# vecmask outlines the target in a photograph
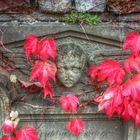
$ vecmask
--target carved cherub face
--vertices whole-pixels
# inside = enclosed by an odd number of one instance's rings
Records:
[[[81,76],[82,70],[85,64],[85,59],[86,59],[84,54],[81,49],[80,51],[80,49],[78,45],[77,47],[75,44],[66,44],[62,45],[62,46],[60,50],[62,52],[58,53],[57,64],[58,71],[57,72],[57,76],[60,81],[63,85],[67,87],[71,87],[77,83]]]

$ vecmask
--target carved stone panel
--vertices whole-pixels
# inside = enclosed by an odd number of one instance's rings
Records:
[[[0,54],[3,56],[2,63],[5,63],[5,60],[9,60],[8,66],[11,68],[16,68],[13,72],[11,69],[10,74],[16,75],[17,79],[27,81],[29,76],[30,66],[26,61],[23,46],[23,41],[25,37],[28,33],[36,33],[39,37],[48,36],[53,33],[57,31],[57,35],[55,36],[55,40],[58,47],[58,54],[56,62],[58,70],[56,83],[53,86],[53,90],[55,94],[55,98],[57,101],[61,94],[72,93],[78,94],[81,93],[85,93],[83,97],[80,97],[83,101],[95,94],[102,91],[104,87],[97,90],[95,87],[88,83],[87,69],[90,64],[96,64],[105,59],[110,57],[121,61],[126,57],[127,51],[122,52],[120,47],[125,33],[129,31],[129,30],[123,27],[115,27],[111,25],[102,24],[95,27],[93,26],[85,26],[86,33],[77,25],[73,25],[50,24],[34,23],[33,25],[25,24],[12,26],[10,22],[5,28],[7,29],[5,33],[4,44],[7,49],[0,48]],[[68,140],[66,139],[75,140],[102,140],[138,140],[139,136],[134,137],[135,133],[139,134],[139,129],[135,129],[131,123],[126,123],[120,119],[116,117],[110,120],[106,118],[104,113],[97,113],[97,105],[88,106],[86,110],[81,110],[79,114],[71,114],[63,112],[58,106],[51,104],[46,98],[46,100],[34,93],[25,98],[24,97],[24,101],[18,102],[15,101],[12,105],[11,110],[17,110],[20,114],[21,121],[20,126],[27,124],[33,125],[38,130],[39,140]],[[74,116],[79,116],[85,120],[85,131],[77,137],[73,136],[67,131],[65,127],[65,123]],[[18,92],[19,92],[21,96],[24,95],[24,91],[21,88]],[[14,94],[12,92],[11,96]],[[102,86],[106,86],[105,84]]]

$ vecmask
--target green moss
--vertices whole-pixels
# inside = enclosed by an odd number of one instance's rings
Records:
[[[83,23],[93,25],[97,25],[95,24],[99,23],[100,19],[100,17],[96,15],[94,15],[91,13],[81,13],[73,11],[71,13],[65,14],[65,16],[63,18],[64,21],[70,23]]]

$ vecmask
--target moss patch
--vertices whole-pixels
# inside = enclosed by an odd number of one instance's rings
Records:
[[[96,25],[98,22],[99,24],[100,18],[98,15],[94,15],[91,13],[81,13],[73,11],[71,13],[65,14],[65,16],[63,18],[64,21],[68,23],[81,23],[79,24],[83,23],[91,25]]]

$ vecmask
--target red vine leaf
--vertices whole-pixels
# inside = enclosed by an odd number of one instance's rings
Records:
[[[25,40],[24,46],[26,54],[26,58],[28,59],[30,54],[36,55],[37,51],[38,43],[38,39],[36,35],[34,34],[28,34]]]
[[[66,124],[66,128],[75,135],[78,135],[78,133],[83,131],[84,127],[84,124],[81,118],[72,118],[71,121]]]
[[[11,136],[7,136],[5,135],[3,136],[2,136],[1,140],[16,140],[15,137]]]
[[[15,123],[13,121],[9,120],[5,120],[2,124],[2,128],[4,132],[13,132],[15,127]]]
[[[98,72],[97,66],[93,65],[91,65],[88,70],[87,74],[90,76],[92,80],[96,80]]]
[[[124,67],[126,72],[130,74],[131,72],[131,68],[137,72],[140,72],[140,56],[134,57],[136,56],[130,55],[129,58],[124,61]]]
[[[137,113],[137,109],[136,102],[132,101],[128,104],[128,106],[127,107],[129,115],[134,119],[136,118]]]
[[[130,96],[134,99],[132,100],[139,101],[140,101],[140,95],[139,97],[140,89],[140,74],[137,74],[133,76],[132,79],[127,79],[127,80],[123,85],[123,95],[126,96]]]
[[[125,49],[129,47],[130,47],[132,54],[136,56],[137,55],[139,54],[140,50],[140,34],[136,31],[132,31],[130,32],[126,35],[126,37],[123,45],[123,49]]]
[[[62,95],[59,100],[61,104],[61,107],[67,112],[69,110],[76,112],[77,112],[77,105],[81,104],[80,103],[79,100],[75,95],[71,94],[66,94],[68,95]]]
[[[129,102],[127,98],[124,98],[124,103],[123,101],[124,109],[122,113],[122,115],[123,119],[127,121],[128,119],[129,121],[131,117],[128,111],[128,106]]]
[[[105,110],[106,113],[109,118],[111,118],[115,112],[119,115],[121,114],[122,110],[123,101],[123,97],[121,91],[121,87],[117,85],[116,85],[112,87],[110,87],[105,91],[101,97],[100,96],[96,96],[96,97],[95,101],[99,102],[99,106],[98,107],[99,111],[101,110]]]
[[[136,126],[138,126],[140,123],[140,112],[138,112],[136,116],[135,125]]]
[[[55,63],[54,63],[50,61],[45,62],[43,61],[37,61],[33,68],[32,69],[30,77],[30,80],[32,80],[36,78],[38,78],[39,81],[44,87],[48,81],[49,77],[50,78],[55,81],[55,74],[57,70],[56,67]]]
[[[102,81],[106,79],[107,78],[109,84],[115,84],[113,83],[121,84],[123,82],[125,73],[123,69],[123,68],[118,61],[111,59],[107,59],[109,60],[106,60],[102,62],[97,66],[98,72],[98,79],[96,80],[101,81]]]
[[[53,98],[54,94],[52,90],[51,89],[51,84],[49,83],[47,83],[44,88],[44,97],[45,99],[47,95],[50,95],[51,98]]]
[[[39,43],[39,47],[38,51],[42,59],[45,60],[50,56],[50,58],[51,56],[54,60],[56,56],[56,46],[53,38],[47,38],[45,37],[41,39]]]
[[[30,126],[25,126],[21,128],[22,129],[17,130],[16,135],[16,140],[38,140],[37,136],[36,129]]]

